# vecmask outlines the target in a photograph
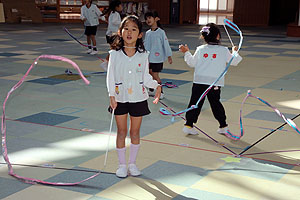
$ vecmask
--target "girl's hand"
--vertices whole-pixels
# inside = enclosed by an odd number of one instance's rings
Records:
[[[171,55],[170,57],[169,55],[168,60],[169,64],[172,64],[173,63]]]
[[[179,45],[179,51],[183,53],[187,52],[188,50],[189,52],[189,49],[187,45],[186,44],[184,45]]]
[[[114,96],[110,96],[110,106],[114,111],[116,109],[117,105],[117,103]]]
[[[238,49],[238,47],[237,46],[233,46],[232,49],[232,51],[237,51]]]
[[[155,98],[153,102],[155,104],[157,104],[159,101],[161,94],[162,87],[160,84],[156,89],[155,97],[153,98]]]

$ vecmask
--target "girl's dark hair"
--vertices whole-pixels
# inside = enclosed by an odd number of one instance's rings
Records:
[[[151,17],[156,18],[156,17],[160,18],[157,11],[155,10],[150,11],[146,12],[144,16],[144,17],[146,21],[148,17]],[[159,19],[157,22],[157,26],[162,29],[162,26]]]
[[[104,10],[102,15],[100,16],[103,16],[107,14],[107,13],[111,11],[114,12],[116,11],[116,7],[118,7],[121,3],[121,1],[119,0],[112,0],[111,2],[110,0],[109,7],[108,8]]]
[[[139,34],[142,33],[142,22],[140,22],[137,16],[133,15],[128,15],[130,16],[125,17],[122,21],[120,25],[119,30],[118,30],[120,34],[121,34],[124,27],[128,21],[132,21],[134,23],[138,26]],[[124,41],[122,37],[118,34],[119,35],[114,35],[114,40],[112,44],[111,45],[111,49],[120,50],[124,47]],[[143,39],[142,38],[138,38],[136,42],[136,50],[141,53],[145,52],[145,48],[143,43]]]
[[[209,23],[204,26],[206,27],[203,27],[201,33],[204,38],[205,42],[209,44],[216,45],[220,44],[221,34],[220,30],[216,24],[212,23]],[[209,27],[208,31],[202,31],[207,27]],[[218,34],[220,36],[219,41],[217,38]]]

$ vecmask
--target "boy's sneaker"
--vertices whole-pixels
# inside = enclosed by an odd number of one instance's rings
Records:
[[[89,54],[91,54],[93,50],[92,49],[88,49],[87,52]]]
[[[164,93],[161,93],[159,100],[160,98],[160,100],[164,99]]]
[[[229,131],[228,125],[227,127],[219,128],[218,127],[217,133],[224,135],[228,132],[226,131]]]
[[[188,126],[184,126],[183,128],[183,132],[189,135],[198,135],[199,134],[198,131],[193,128]]]
[[[138,176],[142,174],[140,170],[137,168],[136,164],[129,164],[128,167],[128,173],[132,176]]]
[[[128,177],[126,176],[128,175],[126,165],[119,165],[119,167],[116,172],[116,176],[122,178]]]
[[[89,54],[94,55],[98,53],[98,51],[96,50],[91,50],[93,51]]]

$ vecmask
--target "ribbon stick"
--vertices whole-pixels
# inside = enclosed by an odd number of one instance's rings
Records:
[[[227,35],[231,43],[232,47],[234,46],[233,42],[230,36],[225,24],[223,25]]]
[[[17,175],[14,171],[9,159],[8,154],[6,139],[6,118],[5,113],[6,105],[7,101],[10,96],[16,89],[20,87],[29,73],[38,62],[39,59],[42,58],[48,59],[57,60],[69,63],[70,64],[77,70],[80,76],[87,85],[90,83],[84,76],[76,63],[64,57],[52,55],[41,55],[35,60],[25,74],[18,83],[11,88],[6,97],[3,104],[3,111],[1,124],[2,124],[1,128],[2,140],[2,154],[6,163],[8,167],[8,174],[12,176],[27,183],[35,184],[38,183],[51,185],[62,186],[71,186],[76,185],[91,179],[99,175],[101,173],[100,172],[85,179],[77,182],[72,183],[54,182],[49,182],[33,178],[30,178],[22,176]]]
[[[79,41],[79,39],[78,39],[70,33],[70,31],[65,27],[64,26],[64,31],[73,39],[82,46],[87,47],[89,46],[87,45],[86,45]],[[95,56],[103,62],[105,62],[105,60],[97,56]]]
[[[104,164],[104,169],[106,166],[107,160],[109,147],[111,134],[112,132],[112,127],[113,123],[114,113],[115,109],[112,110],[112,115],[110,124],[109,135],[107,145],[105,157]]]

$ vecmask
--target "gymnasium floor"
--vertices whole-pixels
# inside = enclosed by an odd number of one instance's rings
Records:
[[[247,101],[243,110],[243,121],[245,133],[240,141],[233,141],[216,133],[218,126],[207,103],[205,104],[197,125],[205,133],[215,139],[217,143],[201,132],[196,136],[188,136],[182,133],[184,121],[178,116],[173,124],[170,117],[161,115],[158,110],[164,105],[153,105],[149,99],[150,108],[152,113],[144,118],[141,130],[141,147],[138,157],[137,164],[144,174],[136,178],[130,177],[123,179],[117,178],[114,174],[118,164],[115,143],[116,128],[114,124],[109,146],[107,163],[104,168],[104,161],[109,135],[109,130],[111,115],[106,111],[109,104],[104,73],[100,66],[101,62],[96,56],[86,54],[85,49],[69,37],[63,30],[64,25],[78,38],[84,31],[81,24],[44,24],[40,25],[22,24],[16,25],[0,24],[0,99],[1,107],[8,92],[21,78],[36,58],[42,54],[61,55],[76,62],[92,83],[86,86],[82,80],[65,75],[66,68],[75,73],[70,65],[59,61],[41,59],[29,75],[23,85],[12,94],[7,103],[6,110],[8,155],[16,173],[22,176],[55,182],[77,182],[94,174],[99,170],[103,172],[95,178],[76,186],[51,186],[38,184],[34,185],[22,182],[8,175],[7,166],[1,157],[0,162],[0,199],[108,200],[195,199],[214,200],[261,199],[276,199],[285,200],[300,199],[300,135],[287,125],[280,127],[284,122],[269,108],[252,97]],[[285,36],[285,29],[281,27],[255,28],[241,28],[244,34],[244,42],[240,53],[244,60],[236,67],[231,67],[226,75],[226,85],[222,90],[222,100],[225,107],[229,125],[232,132],[239,133],[239,112],[242,101],[250,88],[253,94],[260,97],[276,107],[289,118],[297,116],[300,111],[300,38],[290,38]],[[193,74],[193,70],[184,63],[182,54],[177,51],[179,43],[188,44],[193,51],[199,43],[199,26],[190,25],[186,26],[169,26],[165,27],[174,55],[172,65],[166,64],[161,75],[163,82],[170,81],[179,88],[165,88],[166,97],[162,102],[176,111],[185,109],[190,97]],[[109,47],[105,41],[105,26],[101,25],[98,30],[97,39],[100,58],[105,58]],[[234,157],[232,152],[238,154],[263,137],[272,132],[269,136],[248,150],[240,157]],[[223,45],[230,46],[230,42],[223,30]],[[234,43],[238,44],[239,36],[230,31]],[[294,120],[300,127],[300,117]],[[80,41],[86,42],[83,36]]]

